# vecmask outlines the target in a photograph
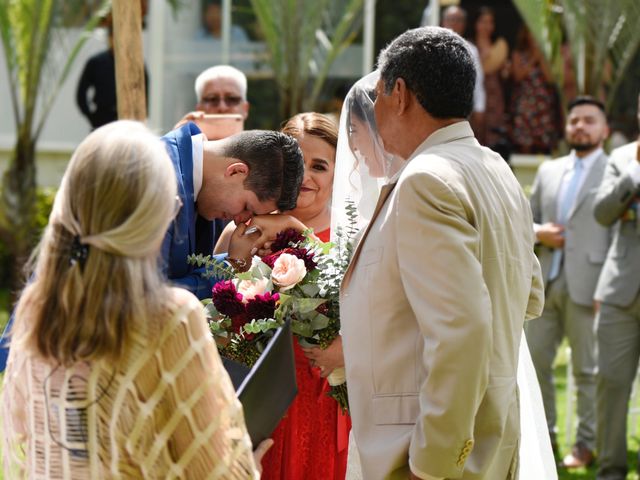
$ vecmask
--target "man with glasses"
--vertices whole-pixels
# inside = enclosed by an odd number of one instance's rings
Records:
[[[196,105],[196,110],[204,112],[206,114],[240,114],[245,121],[248,117],[249,107],[249,103],[246,99],[247,85],[247,79],[243,72],[231,66],[225,65],[219,65],[207,69],[198,76],[195,82],[195,90],[198,101]]]
[[[247,79],[244,73],[230,65],[217,65],[207,69],[198,75],[195,82],[195,91],[197,99],[196,110],[185,115],[174,128],[175,130],[190,121],[195,123],[202,119],[205,114],[238,114],[242,116],[243,122],[247,119],[249,111],[249,103],[246,99],[247,85]],[[198,251],[204,251],[211,243],[215,244],[228,222],[222,219],[215,219],[213,223],[212,232],[208,232],[211,223],[198,216],[196,226]]]

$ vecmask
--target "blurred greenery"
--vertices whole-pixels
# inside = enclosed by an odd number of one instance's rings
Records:
[[[574,396],[572,404],[573,404],[574,415],[572,423],[573,429],[568,438],[566,430],[567,422],[567,414],[566,410],[567,404],[567,369],[568,353],[566,340],[560,347],[558,356],[554,367],[554,371],[556,390],[556,400],[558,420],[558,441],[560,452],[560,459],[570,452],[571,447],[574,442],[574,438],[577,421],[575,415],[576,401]],[[628,431],[628,458],[629,472],[626,478],[628,480],[638,480],[639,478],[637,471],[637,453],[640,446],[640,416],[636,422],[635,436],[630,434],[631,430],[630,425]],[[583,468],[571,470],[559,469],[558,474],[559,480],[575,480],[579,479],[588,480],[594,479],[596,474],[596,467],[595,465],[590,468]]]
[[[47,224],[49,215],[55,198],[56,189],[51,187],[39,187],[36,191],[36,201],[34,222],[35,224],[35,235],[38,240],[44,228]],[[4,242],[0,241],[0,289],[5,288],[9,288],[10,277],[9,273],[10,265],[10,254]],[[2,308],[0,308],[1,313]]]

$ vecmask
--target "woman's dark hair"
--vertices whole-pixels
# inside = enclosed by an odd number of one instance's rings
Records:
[[[338,129],[334,121],[328,116],[315,112],[306,112],[295,115],[285,122],[281,129],[281,132],[296,138],[302,134],[307,134],[321,139],[331,145],[334,149],[337,148],[338,133]]]

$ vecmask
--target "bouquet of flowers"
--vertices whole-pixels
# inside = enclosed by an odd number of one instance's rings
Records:
[[[210,258],[199,255],[190,257],[190,262],[207,268],[205,275],[214,275],[225,278],[214,286],[211,300],[205,301],[205,309],[213,335],[217,338],[221,355],[249,366],[253,365],[278,327],[287,319],[291,319],[291,328],[303,346],[326,348],[339,334],[340,327],[338,297],[340,282],[350,254],[339,254],[332,243],[323,243],[311,237],[308,233],[289,229],[279,233],[271,248],[274,253],[263,258],[254,256],[248,272],[236,273]],[[344,367],[333,371],[328,378],[331,389],[329,395],[336,399],[343,410],[348,410],[346,383]]]

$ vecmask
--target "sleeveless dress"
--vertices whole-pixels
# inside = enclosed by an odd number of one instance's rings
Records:
[[[326,379],[321,378],[319,368],[311,366],[296,339],[294,346],[298,394],[272,436],[274,444],[263,458],[262,463],[263,469],[262,480],[344,480],[346,471],[348,439],[351,423],[349,417],[341,412],[336,401],[327,395],[330,388]],[[329,241],[329,228],[316,234],[321,241]]]

